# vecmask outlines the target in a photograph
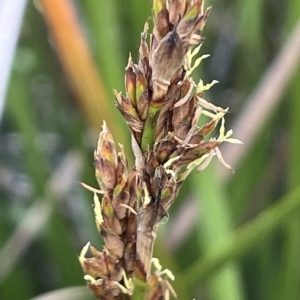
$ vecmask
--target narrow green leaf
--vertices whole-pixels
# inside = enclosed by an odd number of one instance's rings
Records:
[[[219,245],[218,249],[214,249],[203,255],[205,256],[184,271],[184,278],[187,278],[186,287],[191,287],[203,280],[207,279],[222,266],[227,262],[238,258],[248,250],[255,246],[257,242],[261,241],[270,234],[273,233],[276,228],[285,222],[296,213],[299,212],[300,206],[300,185],[276,203],[271,206],[252,221],[241,228],[229,236]]]

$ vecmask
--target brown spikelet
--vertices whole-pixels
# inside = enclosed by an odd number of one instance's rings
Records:
[[[117,150],[109,129],[104,122],[94,157],[95,161],[96,177],[103,194],[101,204],[96,193],[94,196],[96,224],[105,244],[103,251],[90,247],[92,258],[84,258],[89,246],[85,246],[79,258],[84,270],[86,279],[95,296],[101,299],[142,299],[152,300],[177,297],[169,281],[174,279],[170,271],[162,269],[158,262],[153,259],[153,250],[157,229],[162,220],[168,218],[168,210],[176,198],[184,180],[194,168],[204,169],[215,154],[226,167],[231,169],[224,161],[218,147],[223,142],[239,143],[230,137],[231,131],[225,133],[224,116],[228,110],[215,106],[203,99],[204,94],[216,81],[206,85],[200,80],[197,85],[190,76],[193,69],[200,63],[201,59],[192,66],[192,58],[200,50],[196,46],[202,42],[201,34],[211,8],[204,10],[204,1],[200,0],[153,0],[153,32],[148,39],[148,22],[141,35],[138,63],[134,63],[130,54],[125,73],[125,96],[115,91],[116,105],[123,116],[132,134],[132,147],[135,157],[135,167],[129,171],[122,145]],[[218,138],[208,137],[222,120]],[[204,114],[209,120],[202,127],[198,127],[198,121]]]

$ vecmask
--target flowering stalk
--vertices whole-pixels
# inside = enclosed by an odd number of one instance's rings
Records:
[[[95,160],[96,176],[101,190],[94,190],[96,224],[105,244],[102,253],[89,245],[83,248],[80,259],[90,288],[98,299],[169,299],[170,294],[176,295],[169,281],[174,279],[171,271],[162,269],[157,259],[153,258],[153,247],[158,226],[162,220],[168,218],[168,210],[174,201],[184,180],[196,166],[199,171],[204,169],[215,154],[226,167],[231,169],[223,160],[218,147],[224,141],[235,143],[240,141],[230,138],[232,132],[225,132],[223,117],[228,110],[209,103],[203,99],[203,92],[211,87],[216,81],[206,85],[201,81],[196,85],[191,77],[192,72],[206,56],[201,57],[192,62],[194,56],[198,53],[202,41],[201,34],[211,8],[204,10],[204,0],[153,0],[153,17],[154,27],[148,44],[148,26],[147,22],[141,35],[138,61],[135,65],[130,55],[125,74],[126,96],[115,91],[117,107],[125,119],[132,134],[132,147],[135,157],[135,167],[129,172],[122,145],[117,152],[111,133],[105,123],[102,130],[94,156]],[[207,138],[217,125],[222,120],[218,138]],[[202,127],[196,126],[201,115],[207,116],[210,120]],[[84,258],[89,247],[93,258]],[[103,194],[101,204],[98,198],[97,193]]]

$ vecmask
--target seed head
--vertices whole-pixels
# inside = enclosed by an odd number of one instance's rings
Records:
[[[218,147],[223,142],[240,143],[231,137],[232,131],[225,132],[224,117],[228,110],[214,105],[204,100],[204,92],[216,83],[215,81],[205,85],[201,80],[196,85],[191,76],[193,71],[207,55],[202,56],[193,62],[193,58],[199,52],[202,40],[201,34],[211,8],[204,10],[204,0],[153,0],[153,31],[149,38],[147,22],[141,35],[138,62],[135,64],[130,54],[125,73],[125,96],[115,90],[116,105],[123,116],[132,134],[132,147],[135,158],[135,167],[128,172],[123,146],[118,153],[113,139],[105,123],[100,134],[95,156],[96,177],[103,194],[101,203],[95,195],[95,208],[96,224],[105,244],[102,253],[91,246],[92,258],[85,258],[87,246],[80,256],[80,261],[86,274],[86,279],[95,296],[101,299],[131,299],[137,291],[136,286],[142,282],[144,296],[144,300],[169,299],[170,295],[176,295],[169,281],[174,279],[169,270],[163,270],[157,260],[153,259],[153,247],[158,226],[164,220],[168,219],[168,210],[176,198],[183,182],[193,169],[203,170],[215,154],[225,167],[231,168],[223,159]],[[221,121],[220,133],[217,138],[209,137]],[[202,127],[198,127],[198,120],[204,116],[209,119]]]

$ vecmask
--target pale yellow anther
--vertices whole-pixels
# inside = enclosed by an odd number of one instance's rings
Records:
[[[156,270],[161,271],[162,269],[162,267],[160,263],[158,258],[153,257],[151,260],[152,263]]]
[[[85,275],[84,277],[84,281],[85,280],[91,283],[95,283],[97,281],[90,275]]]
[[[143,205],[144,207],[150,204],[151,200],[150,195],[149,197],[149,192],[148,190],[145,182],[142,182],[143,190],[144,190]]]
[[[191,54],[190,53],[191,58],[192,58],[199,53],[200,49],[202,45],[201,43],[200,45],[196,47],[192,50],[193,49],[190,50]]]
[[[92,191],[92,192],[100,194],[104,194],[104,191],[103,191],[99,189],[94,188],[83,182],[79,183],[85,188],[88,190]]]
[[[182,156],[176,156],[176,157],[169,159],[163,166],[166,170],[175,162],[179,160],[181,157]]]
[[[101,225],[103,221],[103,217],[101,212],[101,208],[99,199],[96,193],[94,193],[94,207],[95,219],[96,225],[98,230],[100,230],[100,225]]]
[[[219,136],[217,140],[220,142],[225,142],[239,144],[244,144],[239,140],[234,138],[230,138],[230,137],[233,133],[233,131],[231,130],[227,131],[227,133],[225,133],[225,120],[226,119],[222,118],[222,121],[219,132]]]
[[[227,113],[227,109],[225,110],[223,111],[225,112],[212,113],[208,111],[203,109],[201,113],[206,116],[212,119],[213,120],[218,121],[223,118],[223,116]]]
[[[88,242],[82,249],[80,253],[79,258],[80,263],[82,266],[83,268],[84,266],[85,256],[90,246],[90,242]]]
[[[200,49],[202,44],[200,44],[200,45],[194,48],[193,50],[191,49],[187,52],[185,62],[185,69],[187,70],[186,75],[188,78],[192,73],[200,64],[202,60],[210,56],[211,55],[207,54],[203,55],[195,60],[194,63],[192,62],[193,58],[197,55]]]
[[[134,289],[134,285],[132,279],[130,278],[128,279],[124,270],[122,271],[122,275],[125,286],[126,287],[128,291],[132,291]]]
[[[155,268],[158,272],[158,273],[161,277],[161,275],[166,275],[169,279],[174,280],[175,278],[175,277],[169,269],[166,269],[162,271],[162,267],[160,263],[158,258],[153,257],[151,260],[152,263]]]
[[[214,85],[218,83],[218,81],[216,80],[214,80],[210,83],[204,85],[202,80],[200,79],[198,84],[197,85],[196,93],[198,93],[208,90]]]
[[[187,72],[187,76],[190,76],[195,69],[199,66],[202,60],[210,56],[209,54],[204,54],[206,55],[203,55],[195,60],[194,64],[190,68]],[[208,90],[210,88],[209,86]]]
[[[166,169],[166,172],[169,176],[170,174],[172,178],[175,178],[176,177],[176,173],[174,171],[170,169]]]
[[[175,280],[175,276],[173,274],[169,269],[167,269],[163,270],[161,273],[160,271],[160,275],[166,275],[167,277],[173,281]]]
[[[130,279],[128,279],[124,270],[122,270],[122,275],[124,283],[125,286],[124,286],[121,284],[117,282],[115,282],[124,294],[127,294],[132,295],[134,287],[131,277]]]
[[[115,282],[117,286],[121,289],[122,293],[126,294],[130,294],[129,293],[128,289],[119,283],[117,282]]]

